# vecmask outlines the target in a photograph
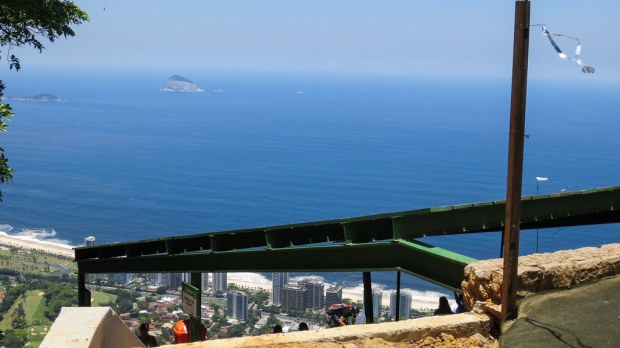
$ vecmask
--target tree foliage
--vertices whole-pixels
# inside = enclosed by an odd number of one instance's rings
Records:
[[[25,334],[21,334],[16,330],[6,330],[0,337],[0,345],[7,347],[23,347],[27,341],[27,337]]]
[[[267,305],[268,303],[269,296],[269,292],[268,292],[264,290],[260,290],[258,291],[250,294],[249,297],[249,302],[254,302],[257,306],[260,309]]]
[[[246,327],[244,324],[237,324],[230,326],[228,329],[228,337],[242,337],[245,331]]]
[[[77,294],[72,285],[64,283],[45,283],[43,288],[45,303],[44,316],[53,322],[60,312],[62,307],[78,306]]]
[[[267,318],[266,325],[270,326],[281,325],[282,325],[282,323],[273,313]]]
[[[22,303],[19,303],[15,311],[13,312],[12,317],[12,327],[15,329],[22,329],[26,327],[25,311]]]
[[[4,315],[15,302],[18,298],[24,295],[27,289],[26,285],[20,285],[8,288],[5,294],[2,302],[0,302],[0,319],[2,319],[2,315]]]
[[[51,42],[60,37],[67,37],[76,35],[71,26],[80,24],[88,20],[88,15],[71,1],[61,0],[1,0],[0,5],[0,59],[7,59],[10,69],[20,70],[20,59],[10,52],[13,47],[32,47],[40,52],[44,49],[43,41],[47,40]],[[12,181],[13,170],[9,166],[2,147],[0,147],[0,184]],[[5,132],[7,128],[7,123],[14,114],[10,105],[0,102],[0,132]],[[5,84],[0,79],[0,101],[4,95]],[[0,201],[2,201],[2,194],[0,190]]]

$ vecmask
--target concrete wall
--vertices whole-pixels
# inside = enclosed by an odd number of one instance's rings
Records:
[[[40,346],[42,348],[77,348],[116,347],[120,348],[129,347],[145,347],[138,338],[122,321],[112,309],[108,307],[63,307],[60,313]]]

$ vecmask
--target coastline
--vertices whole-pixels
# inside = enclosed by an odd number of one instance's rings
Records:
[[[0,232],[0,247],[14,248],[24,250],[31,250],[74,260],[75,254],[72,246],[55,242],[43,241],[31,236],[20,236],[10,235],[5,232]],[[257,290],[260,289],[265,290],[271,293],[272,287],[271,281],[258,274],[249,272],[228,273],[229,283],[235,284],[240,287]],[[436,308],[440,294],[439,293],[425,294],[422,296],[416,296],[416,292],[409,289],[402,289],[400,290],[412,292],[412,308],[419,311],[427,311]],[[347,298],[356,301],[363,302],[363,289],[361,285],[356,287],[343,287],[342,294],[343,298]],[[382,306],[389,306],[391,289],[382,289],[383,293],[382,300]]]
[[[24,237],[8,235],[6,232],[0,232],[0,246],[1,246],[26,250],[32,250],[66,258],[74,259],[75,255],[72,246],[38,240],[32,237]]]
[[[272,285],[270,281],[263,277],[252,273],[228,273],[228,282],[236,285],[242,288],[252,289],[256,290],[260,289],[265,290],[271,293],[272,289]],[[437,297],[420,299],[415,297],[415,294],[412,294],[412,301],[411,305],[413,309],[420,311],[434,310],[437,306],[440,294],[437,294]],[[348,298],[354,301],[363,302],[363,287],[343,287],[342,296],[344,298]],[[383,289],[382,306],[390,306],[390,294],[393,289]],[[404,291],[410,291],[410,289],[400,289]],[[449,298],[450,303],[454,301]]]
[[[31,236],[18,236],[10,235],[5,232],[0,232],[0,247],[14,248],[24,250],[31,250],[70,259],[74,259],[74,251],[72,246],[53,242],[39,240]],[[249,272],[228,273],[229,282],[243,288],[265,290],[271,293],[272,287],[271,281],[258,274]],[[416,296],[415,292],[412,292],[412,308],[421,311],[425,311],[436,308],[440,294],[433,293],[429,296]],[[363,301],[363,289],[360,285],[356,287],[343,287],[343,298],[348,298],[354,301]],[[382,306],[389,306],[391,289],[383,289]],[[401,289],[404,291],[412,291],[409,289]]]

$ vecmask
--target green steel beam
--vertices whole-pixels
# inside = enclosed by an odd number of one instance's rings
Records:
[[[162,272],[265,271],[366,271],[401,270],[445,287],[455,289],[459,287],[465,265],[476,260],[455,253],[418,242],[417,238],[429,236],[478,232],[501,231],[504,223],[505,201],[486,202],[433,208],[353,218],[183,236],[76,248],[75,254],[80,274],[90,273]],[[576,192],[523,198],[521,228],[526,229],[620,222],[620,186]]]
[[[173,255],[190,252],[209,251],[217,252],[258,249],[274,249],[337,243],[351,244],[370,243],[377,241],[408,240],[429,236],[479,232],[502,231],[504,223],[505,201],[491,201],[487,202],[424,209],[326,221],[200,234],[78,248],[75,249],[76,261],[80,262],[84,260],[153,255]],[[522,203],[522,229],[557,227],[618,222],[620,221],[620,186],[559,194],[524,197]]]
[[[141,256],[79,261],[78,266],[79,273],[108,273],[197,272],[234,271],[255,272],[297,271],[301,272],[372,271],[401,270],[421,278],[426,279],[446,288],[458,289],[462,280],[464,268],[467,264],[477,260],[447,250],[416,242],[394,241],[389,242],[307,247],[296,247],[242,251],[214,252],[194,252],[170,255]]]

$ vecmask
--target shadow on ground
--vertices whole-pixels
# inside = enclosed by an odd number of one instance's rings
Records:
[[[615,276],[579,286],[569,290],[558,290],[541,293],[527,298],[519,302],[517,319],[504,326],[504,332],[500,338],[500,347],[577,347],[582,348],[597,347],[618,347],[620,340],[620,276]]]

